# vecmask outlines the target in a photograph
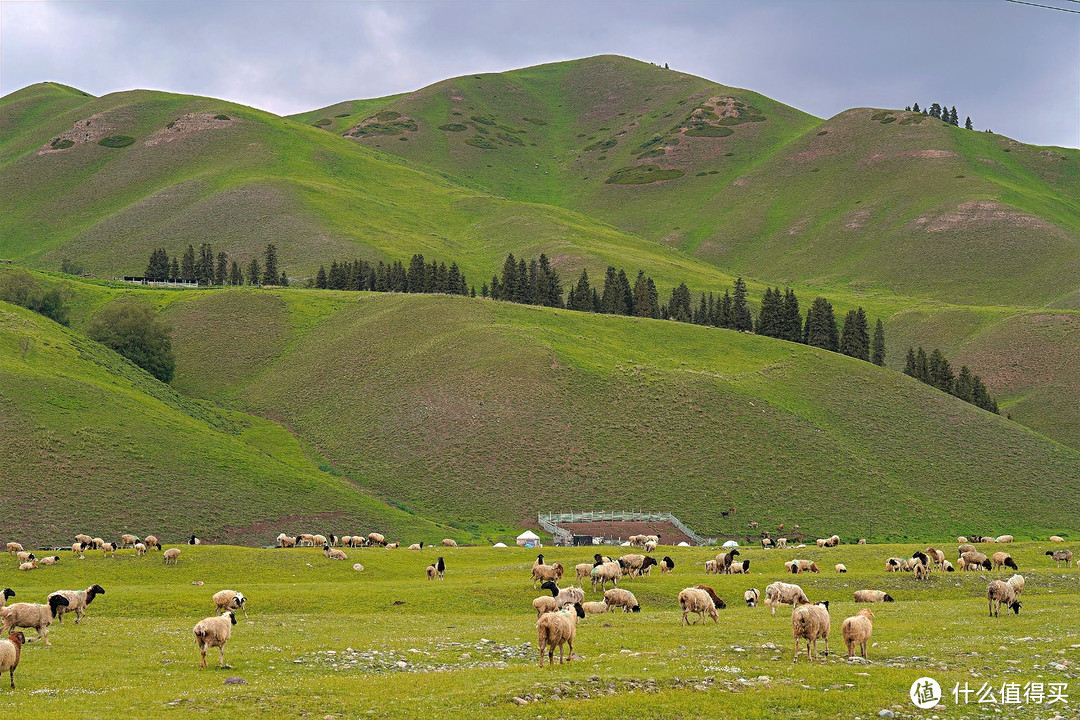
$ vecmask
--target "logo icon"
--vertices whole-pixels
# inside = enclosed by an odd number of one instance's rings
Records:
[[[921,709],[929,709],[935,707],[940,701],[942,697],[941,688],[937,681],[928,677],[923,677],[918,679],[911,685],[910,692],[910,697],[913,703]]]

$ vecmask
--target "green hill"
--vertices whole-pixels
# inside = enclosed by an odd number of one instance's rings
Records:
[[[375,530],[431,540],[460,534],[400,511],[366,495],[348,478],[320,471],[313,460],[318,453],[277,424],[239,412],[217,409],[179,394],[100,345],[24,309],[0,301],[0,422],[5,448],[0,457],[0,488],[9,501],[0,523],[0,536],[21,538],[24,543],[62,542],[81,532],[117,539],[121,533],[154,534],[176,543],[192,533],[219,542],[268,544],[282,530],[314,532]]]
[[[324,109],[294,116],[357,141],[466,178],[481,188],[516,199],[564,206],[740,273],[777,282],[846,285],[969,304],[1038,305],[1075,297],[1080,285],[1080,154],[1074,149],[1031,147],[1002,136],[963,130],[918,113],[854,108],[824,122],[761,95],[625,58],[602,56],[505,72],[456,78],[337,117]]]

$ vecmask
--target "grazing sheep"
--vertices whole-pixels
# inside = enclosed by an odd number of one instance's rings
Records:
[[[562,645],[567,644],[569,653],[568,662],[573,658],[573,641],[576,634],[576,625],[579,618],[585,617],[585,613],[580,603],[566,607],[556,612],[543,614],[537,619],[538,642],[541,668],[543,665],[543,657],[546,648],[549,658],[549,665],[553,665],[554,648],[558,645],[560,656],[560,665],[564,660]]]
[[[916,562],[913,569],[915,580],[924,580],[928,577],[929,571],[928,566],[920,562]]]
[[[640,612],[640,605],[633,594],[629,591],[619,588],[616,588],[605,591],[604,598],[610,609],[618,608],[622,608],[624,612]]]
[[[154,549],[161,550],[161,545],[157,537],[153,535],[148,535],[143,539],[143,543],[150,549]]]
[[[697,614],[703,625],[706,614],[713,619],[714,623],[718,623],[719,615],[714,603],[709,594],[703,590],[695,588],[685,588],[678,595],[678,601],[682,610],[682,617],[681,624],[686,627],[688,614],[692,612]],[[692,623],[697,625],[697,619]]]
[[[104,544],[104,540],[100,537],[92,538],[89,544],[91,549],[102,549]]]
[[[323,545],[329,545],[328,539],[324,535],[320,534],[313,535],[313,540],[316,546]]]
[[[767,550],[773,546],[773,542],[770,538],[766,537],[761,539],[762,550]]]
[[[232,590],[221,590],[213,595],[212,599],[219,614],[224,611],[240,609],[243,610],[245,619],[247,619],[246,608],[246,597],[240,592]]]
[[[1019,598],[1023,591],[1025,586],[1025,581],[1024,577],[1018,574],[1014,574],[1005,582],[1014,589],[1015,594]]]
[[[300,547],[304,547],[309,546],[314,547],[314,535],[310,534],[302,533],[297,536],[298,540],[297,545]]]
[[[864,538],[860,538],[857,542],[858,545],[866,545],[867,543],[866,539]]]
[[[196,645],[201,654],[200,669],[206,668],[206,653],[211,647],[219,647],[219,666],[223,668],[229,667],[224,663],[224,647],[230,637],[232,626],[236,624],[235,612],[228,611],[219,615],[206,618],[198,622],[193,629]]]
[[[712,587],[706,586],[698,583],[694,588],[706,592],[713,602],[717,610],[722,610],[726,609],[726,602],[719,598],[716,594]]]
[[[1059,550],[1057,551],[1046,551],[1045,555],[1051,556],[1056,563],[1059,568],[1064,561],[1067,565],[1071,564],[1072,558],[1072,552],[1068,550]]]
[[[536,608],[538,619],[542,614],[557,611],[560,607],[556,604],[554,596],[541,596],[534,599],[532,603],[535,610]]]
[[[75,541],[82,544],[86,546],[90,546],[92,544],[92,540],[91,536],[84,534],[79,534],[75,536]]]
[[[645,567],[646,560],[651,561],[651,564],[655,564],[655,560],[646,556],[638,554],[628,554],[619,558],[618,562],[622,566],[624,573],[630,577],[641,574]]]
[[[176,548],[172,548],[163,552],[164,565],[172,564],[176,566],[180,553],[180,549]]]
[[[608,607],[606,602],[602,601],[587,602],[581,604],[586,615],[593,614],[603,614],[608,612]]]
[[[9,556],[13,555],[24,550],[23,546],[16,542],[7,542],[6,546]]]
[[[32,570],[37,569],[37,560],[32,560],[32,561],[20,564],[18,568],[21,571],[28,571]]]
[[[546,581],[541,585],[541,589],[547,590],[551,593],[557,608],[562,608],[564,605],[584,602],[585,594],[582,588],[578,588],[571,586],[566,588],[560,589],[556,583],[551,581]]]
[[[373,532],[369,533],[367,537],[369,544],[374,545],[379,545],[384,547],[388,544],[386,538],[381,533]]]
[[[61,596],[54,596],[49,598],[47,605],[27,603],[16,603],[0,609],[0,618],[2,625],[0,636],[8,635],[12,628],[34,628],[39,636],[26,642],[32,642],[43,638],[46,646],[51,646],[48,640],[48,629],[60,608],[68,604],[67,599]]]
[[[960,536],[957,538],[957,542],[961,544],[965,544],[969,542],[969,539],[965,536]]]
[[[894,602],[893,598],[885,592],[877,590],[858,590],[854,592],[854,603],[861,603]]]
[[[11,632],[6,639],[0,639],[0,677],[4,671],[9,672],[10,682],[11,689],[15,689],[14,679],[13,678],[15,670],[18,666],[21,654],[21,647],[26,641],[23,632]]]
[[[426,570],[428,579],[433,581],[436,577],[440,580],[444,579],[445,566],[444,559],[441,555],[435,563],[431,564]]]
[[[720,573],[715,560],[709,560],[705,562],[705,570],[706,574],[717,574]]]
[[[996,569],[1000,567],[1007,567],[1015,571],[1019,569],[1009,553],[998,551],[992,556],[993,568]]]
[[[652,540],[648,540],[643,547],[644,552],[649,553],[654,552],[656,549],[658,544]]]
[[[962,556],[968,552],[976,552],[976,549],[974,545],[967,543],[958,546],[958,556]]]
[[[791,560],[790,571],[795,574],[805,572],[820,573],[820,570],[816,563],[808,560],[801,559]]]
[[[865,659],[867,655],[867,643],[872,634],[872,624],[873,614],[871,610],[865,608],[858,611],[856,615],[845,619],[842,623],[842,636],[847,648],[847,657],[853,657],[855,646],[859,647],[861,657]]]
[[[59,557],[54,555],[50,556],[46,556],[40,559],[39,561],[41,565],[50,566],[57,564],[59,561]]]
[[[195,536],[197,535],[192,534],[189,539],[188,542],[189,545],[199,545],[203,544],[203,540]]]
[[[416,550],[418,551],[423,549],[423,543],[421,542],[422,543],[417,543],[411,544],[408,548],[408,550]]]
[[[1064,540],[1061,536],[1054,535],[1049,538],[1049,541],[1052,542],[1060,543],[1064,542]]]
[[[732,548],[728,553],[718,553],[715,559],[718,574],[727,574],[729,568],[732,562],[734,562],[734,557],[741,554],[737,549]]]
[[[1013,535],[1005,535],[997,536],[996,541],[998,543],[1013,543],[1014,539]]]
[[[760,594],[758,590],[753,588],[745,591],[744,594],[744,600],[748,608],[757,606],[760,598]]]
[[[802,639],[806,641],[808,660],[812,662],[816,653],[816,640],[824,639],[826,657],[829,653],[828,638],[831,627],[831,619],[828,612],[828,600],[812,604],[805,604],[794,608],[792,616],[793,637],[796,643],[796,647],[793,662],[798,662],[799,646],[799,640]]]
[[[396,541],[395,542],[387,543],[386,548],[389,549],[396,549],[400,547],[400,543]]]
[[[145,544],[140,542],[135,544],[134,548],[137,556],[142,556],[147,552],[147,548]]]
[[[943,570],[945,561],[945,555],[943,551],[937,550],[930,546],[925,552],[933,563],[937,568]]]
[[[826,545],[827,540],[822,538],[820,538],[816,540],[816,545],[820,548],[824,548]]]
[[[749,574],[751,560],[746,560],[744,561],[736,561],[731,564],[728,569],[729,574]]]
[[[72,546],[72,553],[77,554],[79,559],[85,559],[85,555],[83,553],[84,548],[87,547],[83,543],[79,542],[75,542]]]
[[[29,561],[35,559],[34,553],[25,551],[19,551],[16,555],[17,562],[21,564]]]
[[[576,580],[580,583],[585,578],[591,575],[591,572],[594,566],[592,563],[580,563],[575,566]]]
[[[347,555],[341,550],[337,548],[331,548],[328,544],[324,543],[323,546],[323,553],[326,558],[334,560],[347,560]]]
[[[594,555],[594,567],[601,564],[613,562],[613,560],[611,557],[602,555],[599,552]]]
[[[845,565],[843,564],[837,564],[834,569],[836,573],[847,573],[847,569]]]
[[[783,604],[791,604],[793,607],[810,603],[808,599],[800,586],[781,582],[774,582],[766,587],[765,594],[765,605],[771,607],[771,614],[775,616],[776,606]]]
[[[134,547],[136,543],[140,543],[140,539],[136,536],[131,534],[122,534],[120,548],[123,549],[129,547]]]
[[[977,570],[980,566],[987,570],[992,570],[992,563],[986,555],[976,551],[964,553],[961,557],[965,564],[965,569],[972,570]]]
[[[448,538],[442,539],[442,546],[450,548],[456,548],[459,546],[455,540]]]
[[[776,548],[781,549],[787,548],[788,543],[788,539],[785,537],[781,537],[776,540]]]
[[[103,557],[107,557],[111,554],[115,559],[115,553],[118,548],[118,544],[111,542],[104,542],[101,546],[103,553]]]
[[[543,582],[552,581],[558,582],[563,577],[564,571],[564,567],[561,563],[557,562],[552,565],[541,564],[533,566],[532,571],[533,587],[536,588],[538,582],[543,583]]]
[[[947,560],[943,560],[942,569],[946,572],[954,572],[955,568],[951,562]]]
[[[998,610],[1003,603],[1007,609],[1012,609],[1018,616],[1022,604],[1018,598],[1013,586],[999,580],[994,580],[988,586],[987,594],[989,615],[994,617],[998,617]]]
[[[55,596],[60,596],[67,600],[67,605],[59,608],[56,614],[58,621],[62,624],[63,614],[70,612],[75,612],[76,616],[75,624],[79,624],[86,613],[87,608],[93,601],[96,596],[105,594],[104,588],[96,583],[84,590],[77,591],[63,590],[50,593],[48,597],[50,601]]]
[[[8,599],[15,596],[15,592],[10,588],[4,588],[0,593],[0,610],[5,606]]]
[[[283,532],[278,535],[276,539],[278,548],[282,548],[295,547],[297,543],[297,538],[289,536]]]
[[[622,578],[622,566],[617,562],[611,561],[593,567],[591,574],[592,589],[595,593],[598,582],[602,592],[606,586],[606,582],[611,581],[616,588],[618,580]]]
[[[887,559],[885,568],[886,572],[897,572],[903,569],[906,565],[906,562],[903,558],[891,557]]]
[[[915,551],[911,559],[921,564],[922,564],[927,573],[932,569],[931,560],[927,554],[920,551]],[[911,570],[915,570],[913,566]]]

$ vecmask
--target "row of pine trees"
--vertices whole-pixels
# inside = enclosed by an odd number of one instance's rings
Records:
[[[917,112],[921,112],[925,115],[939,119],[954,126],[959,126],[959,120],[957,111],[955,105],[950,108],[943,104],[934,103],[927,109],[921,109],[917,102],[912,106],[907,106],[904,110]],[[973,123],[969,115],[965,121],[964,127],[969,130],[973,130]]]
[[[962,365],[958,374],[954,374],[951,365],[941,352],[935,348],[928,356],[921,346],[916,350],[909,347],[907,354],[904,373],[938,389],[995,414],[999,413],[997,402],[989,394],[979,375],[973,375],[966,365]]]
[[[329,272],[321,265],[314,279],[309,281],[309,287],[338,290],[414,293],[439,293],[455,295],[475,295],[475,290],[468,287],[465,275],[454,261],[448,268],[444,262],[426,262],[422,254],[414,254],[407,268],[400,260],[388,264],[381,260],[376,264],[363,260],[339,263],[335,260],[331,263]]]
[[[201,243],[197,256],[194,246],[189,244],[179,261],[175,255],[170,259],[166,249],[160,248],[152,251],[145,274],[147,280],[161,282],[184,282],[202,285],[234,286],[245,285],[274,285],[289,286],[288,277],[279,264],[276,248],[273,243],[268,244],[264,253],[264,265],[260,266],[258,258],[252,257],[245,272],[234,259],[230,260],[228,253],[220,252],[215,256],[210,243]]]

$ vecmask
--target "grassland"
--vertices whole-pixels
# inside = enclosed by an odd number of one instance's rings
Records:
[[[0,690],[0,712],[5,718],[134,717],[338,717],[412,718],[458,715],[480,718],[611,717],[685,718],[870,717],[889,707],[900,717],[925,716],[909,703],[908,689],[921,676],[935,677],[946,693],[938,718],[985,718],[988,706],[956,706],[950,693],[955,684],[1064,682],[1074,703],[1080,640],[1074,621],[1078,570],[1054,568],[1044,555],[1045,542],[1009,545],[1027,581],[1021,614],[988,618],[985,590],[988,579],[1003,573],[932,574],[927,582],[882,571],[886,556],[907,556],[926,545],[880,545],[781,551],[743,550],[753,572],[748,576],[705,576],[701,565],[714,551],[695,548],[659,548],[677,562],[674,574],[624,581],[642,605],[641,613],[591,616],[579,625],[574,660],[568,665],[538,668],[530,572],[533,550],[466,548],[442,553],[449,564],[444,583],[423,580],[423,568],[442,551],[350,550],[347,563],[328,561],[315,549],[279,551],[210,546],[184,547],[178,567],[164,568],[158,552],[141,559],[124,550],[113,560],[95,554],[30,573],[13,572],[14,559],[4,558],[0,586],[13,586],[20,601],[41,601],[52,589],[105,586],[79,627],[68,620],[50,630],[53,647],[25,646],[14,690]],[[831,653],[823,663],[792,663],[791,609],[745,608],[742,591],[781,579],[782,562],[793,556],[816,560],[824,573],[796,578],[812,600],[829,600],[832,619]],[[240,617],[225,652],[230,668],[200,670],[190,628],[213,610],[210,594],[226,586],[247,595],[249,618]],[[850,593],[861,588],[885,589],[898,602],[876,605],[869,665],[846,663],[839,623],[857,610]],[[701,581],[712,586],[729,604],[717,625],[679,627],[678,590]],[[590,559],[592,550],[550,548],[546,558],[569,565]],[[1048,717],[1059,706],[1004,707],[1003,716]],[[843,561],[850,572],[837,576],[830,568]],[[366,569],[358,574],[350,566],[357,559]],[[232,676],[247,684],[224,684]]]

